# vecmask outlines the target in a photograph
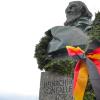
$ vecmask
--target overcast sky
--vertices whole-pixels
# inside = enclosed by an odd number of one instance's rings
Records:
[[[54,26],[64,25],[63,24],[66,19],[65,14],[65,9],[71,0],[0,0],[0,94],[10,94],[29,95],[33,95],[38,96],[40,83],[40,75],[41,71],[38,68],[38,66],[35,58],[33,58],[34,54],[35,45],[38,44],[38,43],[42,36],[44,36],[44,32],[48,30],[50,28]],[[93,15],[100,10],[100,0],[81,0],[87,5],[89,9],[93,14]]]

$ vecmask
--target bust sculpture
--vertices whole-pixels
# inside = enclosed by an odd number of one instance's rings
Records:
[[[91,28],[92,21],[91,20],[92,15],[91,13],[83,2],[79,1],[73,1],[72,3],[71,1],[65,11],[67,19],[63,26],[57,26],[52,28],[45,32],[45,36],[41,39],[39,44],[36,47],[35,52],[35,56],[37,59],[39,69],[45,69],[47,71],[51,71],[49,70],[56,72],[64,73],[68,72],[66,71],[71,72],[67,70],[68,68],[66,70],[66,64],[68,61],[67,68],[69,65],[70,69],[69,67],[70,70],[72,66],[73,68],[72,59],[70,62],[66,55],[66,50],[63,48],[67,45],[77,46],[77,45],[82,47],[80,48],[85,48],[88,42],[88,38],[87,33]],[[59,62],[60,65],[59,66],[57,62]],[[61,62],[59,59],[62,59],[62,60]],[[63,65],[60,63],[63,62]],[[63,60],[62,58],[64,58]],[[61,67],[63,68],[60,68]]]
[[[92,54],[91,52],[94,50],[99,48],[98,54],[99,52],[100,54],[100,35],[99,37],[100,29],[100,11],[97,15],[96,13],[95,19],[93,22],[91,21],[92,15],[91,13],[83,2],[79,1],[73,1],[72,3],[71,1],[65,11],[67,19],[64,24],[64,26],[57,26],[52,28],[45,32],[45,37],[42,38],[40,42],[36,47],[35,52],[35,56],[37,59],[39,69],[52,72],[63,74],[72,75],[73,77],[73,70],[75,66],[74,66],[77,59],[74,60],[68,56],[65,47],[67,46],[71,46],[75,47],[79,46],[84,52],[81,58],[79,59],[86,61],[86,59],[88,59],[87,62],[90,69],[87,70],[92,73],[88,73],[89,77],[90,77],[91,83],[90,82],[90,81],[88,82],[84,100],[87,100],[88,97],[93,100],[96,98],[99,100],[99,94],[100,88],[99,88],[100,78],[99,76],[98,81],[97,83],[95,80],[92,80],[92,75],[100,75],[98,74],[97,73],[97,69],[95,72],[95,69],[93,61],[92,63],[90,58],[87,58],[87,53],[88,54]],[[99,59],[96,60],[98,61],[97,66],[99,62],[99,66],[100,64],[100,59],[98,60]],[[94,93],[95,91],[96,96],[95,97]],[[93,89],[91,86],[92,83]],[[89,66],[90,63],[91,66]],[[93,67],[94,69],[91,68]],[[100,69],[99,67],[98,69]],[[92,90],[96,90],[94,91]]]
[[[72,3],[71,1],[65,11],[67,19],[67,21],[63,24],[66,26],[58,26],[54,27],[51,29],[50,30],[47,34],[51,34],[51,36],[52,40],[49,42],[48,49],[48,54],[50,54],[54,56],[56,54],[60,55],[59,54],[58,52],[62,50],[59,49],[63,49],[66,45],[70,45],[74,46],[79,45],[86,46],[87,43],[88,45],[88,37],[86,33],[91,29],[91,23],[92,25],[91,19],[92,15],[91,13],[83,2],[79,1],[73,1]]]

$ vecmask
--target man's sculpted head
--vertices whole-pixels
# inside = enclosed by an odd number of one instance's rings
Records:
[[[67,19],[67,20],[64,24],[65,26],[69,24],[69,26],[71,22],[72,23],[81,17],[88,17],[86,18],[91,19],[92,15],[90,11],[89,11],[87,7],[83,2],[79,1],[73,1],[72,3],[71,1],[65,11]]]

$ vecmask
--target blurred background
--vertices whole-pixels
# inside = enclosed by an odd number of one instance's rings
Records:
[[[38,44],[40,39],[44,36],[44,32],[51,28],[55,26],[63,25],[66,19],[65,13],[65,9],[70,1],[73,1],[71,0],[0,0],[0,100],[38,100],[40,83],[40,76],[41,72],[38,68],[37,62],[34,56],[35,45]],[[91,11],[93,15],[93,19],[96,12],[100,11],[100,1],[98,0],[82,0],[88,7],[90,11]]]

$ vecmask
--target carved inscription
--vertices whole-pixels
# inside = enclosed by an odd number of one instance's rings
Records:
[[[41,81],[40,93],[40,97],[39,100],[73,100],[72,95],[72,78],[71,78],[67,76],[68,77],[63,76],[65,77],[53,76],[49,76],[42,79],[45,79]]]

